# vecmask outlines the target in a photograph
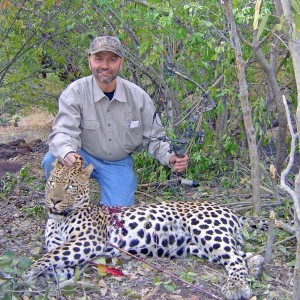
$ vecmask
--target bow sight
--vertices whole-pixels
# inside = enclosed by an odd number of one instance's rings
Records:
[[[186,140],[182,141],[174,139],[171,139],[166,136],[163,136],[158,138],[158,139],[163,141],[165,142],[169,142],[170,146],[169,152],[172,153],[173,151],[175,155],[179,157],[183,157],[185,154],[185,146],[186,146],[188,142]]]

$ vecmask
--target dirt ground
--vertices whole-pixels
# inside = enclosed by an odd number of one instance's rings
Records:
[[[133,259],[121,262],[117,260],[105,262],[110,266],[121,268],[126,277],[118,277],[110,275],[101,276],[93,266],[88,267],[84,273],[83,278],[76,282],[62,287],[54,287],[47,291],[33,291],[29,289],[22,289],[15,279],[13,271],[19,268],[24,258],[35,260],[45,253],[44,242],[45,217],[44,209],[44,189],[45,181],[40,165],[41,159],[47,150],[46,139],[49,132],[52,119],[48,114],[37,111],[28,116],[21,119],[18,127],[9,126],[4,128],[0,128],[0,143],[6,143],[18,138],[23,138],[28,142],[39,137],[44,142],[32,152],[9,159],[11,161],[20,162],[24,167],[19,173],[2,177],[0,183],[0,299],[138,299],[145,300],[149,299],[198,300],[223,299],[220,287],[227,277],[223,268],[199,259],[194,258],[178,259],[173,261],[148,259],[144,263]],[[292,299],[292,271],[291,262],[294,258],[295,248],[295,239],[281,245],[273,254],[273,259],[270,264],[265,265],[264,271],[261,277],[255,281],[251,281],[251,285],[256,295],[252,299],[285,300]],[[233,190],[224,191],[215,183],[206,182],[195,188],[181,188],[180,192],[172,197],[190,200],[201,197],[219,202],[228,201],[228,195],[240,195],[249,194],[249,191]],[[267,233],[260,233],[248,238],[245,245],[248,249],[258,251],[264,248]],[[153,197],[162,198],[163,194],[159,189],[137,191],[137,201],[153,201]],[[166,272],[161,272],[151,267],[147,263],[154,264]],[[92,192],[96,198],[97,189],[92,181]],[[245,201],[244,197],[238,196],[231,201]],[[178,280],[174,276],[181,277],[185,282]],[[286,232],[277,234],[282,235],[287,236]],[[11,258],[9,266],[7,257]],[[12,274],[9,278],[5,275]]]

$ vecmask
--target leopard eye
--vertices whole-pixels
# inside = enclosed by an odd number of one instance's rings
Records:
[[[54,181],[49,180],[51,181],[48,182],[51,187],[54,187]]]
[[[72,190],[73,188],[73,184],[72,186],[71,184],[67,186],[66,190]]]

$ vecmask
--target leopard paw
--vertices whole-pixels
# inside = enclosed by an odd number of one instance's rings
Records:
[[[25,273],[24,273],[21,278],[23,282],[27,284],[28,285],[33,286],[39,289],[44,289],[48,287],[48,280],[43,274],[38,276],[34,274],[35,273],[30,271]]]
[[[222,292],[226,298],[226,299],[231,300],[244,300],[249,299],[252,295],[252,291],[246,280],[240,279],[235,279],[229,278],[226,283],[222,286]]]
[[[247,260],[248,271],[248,275],[253,277],[256,278],[261,275],[263,269],[264,259],[261,255],[257,255],[253,256],[248,259]]]

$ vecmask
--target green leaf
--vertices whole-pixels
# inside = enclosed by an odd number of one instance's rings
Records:
[[[9,267],[11,265],[12,259],[6,256],[2,256],[1,258],[0,256],[0,268]]]
[[[176,286],[174,285],[170,285],[166,284],[168,285],[164,285],[164,287],[167,291],[172,292],[174,292],[176,288]]]
[[[76,282],[80,279],[81,271],[80,273],[80,269],[78,266],[75,270],[74,275],[74,282]]]
[[[260,24],[259,25],[258,32],[258,36],[257,39],[258,37],[258,41],[263,32],[266,26],[268,19],[270,15],[268,14],[266,14],[263,18]]]
[[[21,258],[18,263],[18,266],[23,269],[26,269],[30,267],[32,263],[32,262],[29,258],[25,257],[23,258]]]
[[[295,15],[293,19],[295,26],[297,32],[300,32],[300,14],[296,14],[298,15]]]
[[[300,14],[300,6],[296,0],[291,0],[291,5],[294,10],[295,10],[296,14]]]
[[[198,275],[198,274],[193,272],[188,272],[187,275],[193,277],[199,276]]]
[[[246,227],[243,227],[242,229],[242,233],[246,240],[249,239],[249,234]]]
[[[270,282],[268,281],[273,281],[274,279],[274,278],[263,272],[262,277],[264,280]]]
[[[155,286],[158,286],[162,283],[159,277],[157,275],[155,278],[154,276],[153,282]]]
[[[14,257],[14,253],[10,250],[6,251],[4,255],[10,258],[13,258]]]
[[[98,264],[101,264],[106,265],[106,259],[104,257],[100,257],[94,260],[93,261]]]

